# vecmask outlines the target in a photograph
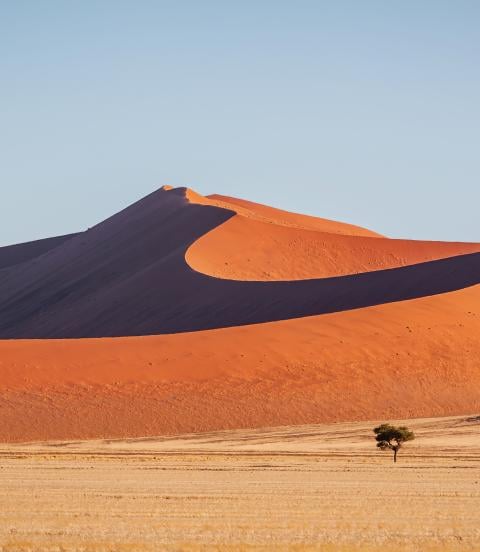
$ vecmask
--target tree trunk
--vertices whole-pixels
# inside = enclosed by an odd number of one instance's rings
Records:
[[[394,463],[398,462],[397,461],[397,456],[398,448],[396,447],[393,449],[394,453]]]

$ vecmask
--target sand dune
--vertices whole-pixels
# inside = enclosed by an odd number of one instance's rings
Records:
[[[186,255],[187,262],[196,270],[215,277],[242,280],[291,280],[321,278],[392,268],[480,251],[480,243],[464,243],[387,239],[375,232],[355,226],[319,218],[290,213],[255,203],[215,194],[208,197],[218,205],[233,209],[237,215],[217,228],[198,239],[189,248]]]
[[[200,238],[187,250],[186,261],[196,270],[215,277],[239,280],[267,281],[324,278],[399,267],[449,257],[479,252],[480,244],[403,240],[347,235],[288,227],[260,221],[237,215]]]
[[[213,194],[206,197],[209,203],[232,210],[242,217],[263,222],[281,226],[337,234],[353,236],[358,236],[381,237],[381,235],[371,230],[346,223],[286,211],[242,199],[217,194]]]
[[[203,274],[193,261],[201,262],[209,257],[203,250],[189,254],[189,247],[207,233],[215,234],[235,251],[240,239],[224,235],[226,224],[239,217],[235,212],[185,189],[161,189],[88,231],[74,237],[29,262],[0,271],[0,296],[3,302],[0,317],[0,338],[63,338],[121,336],[184,332],[267,322],[342,311],[448,292],[480,283],[480,257],[478,244],[419,244],[410,261],[448,256],[443,259],[411,264],[390,271],[389,258],[394,265],[402,260],[392,252],[402,248],[406,257],[415,247],[412,243],[387,246],[383,239],[349,236],[349,240],[367,239],[380,244],[376,265],[365,261],[369,254],[363,245],[342,245],[350,249],[349,258],[381,270],[371,270],[354,275],[298,280],[283,272],[292,281],[257,281],[229,280]],[[338,265],[341,273],[341,261],[325,263],[321,249],[312,255],[300,247],[299,260],[310,262],[312,272],[319,264]],[[262,234],[249,225],[266,224],[241,215],[250,238],[243,241],[262,243]],[[272,271],[280,250],[271,244],[260,254],[259,269],[272,257]],[[327,249],[334,252],[341,235],[322,233],[314,239],[328,241]],[[274,233],[305,231],[269,222]],[[296,214],[294,221],[301,221],[302,217]]]
[[[480,256],[477,244],[447,244],[386,239],[346,225],[317,221],[242,202],[236,212],[232,198],[204,198],[186,189],[162,189],[88,231],[75,236],[16,266],[12,265],[0,271],[0,336],[16,339],[0,340],[0,439],[10,441],[155,435],[233,428],[378,418],[459,414],[479,410],[480,354]],[[213,243],[231,240],[233,255],[243,247],[243,237],[253,243],[260,224],[269,246],[256,248],[257,261],[272,256],[272,267],[279,259],[273,243],[287,232],[289,236],[305,233],[323,244],[317,251],[332,252],[343,243],[354,259],[370,270],[361,273],[309,279],[291,263],[292,273],[278,271],[267,281],[241,281],[241,272],[216,278],[202,273],[196,263],[221,261]],[[299,245],[301,264],[310,263],[309,270],[348,272],[354,265],[309,254]],[[99,339],[30,340],[21,337],[103,337]],[[368,242],[376,255],[361,255]]]
[[[67,235],[49,238],[8,246],[0,247],[0,270],[5,268],[14,266],[22,263],[27,262],[40,256],[77,235],[76,234]]]
[[[138,436],[201,431],[224,428],[250,427],[375,418],[455,414],[480,410],[480,345],[480,290],[478,286],[460,292],[341,313],[259,325],[174,335],[112,339],[0,341],[2,379],[0,439],[11,441],[42,439]]]

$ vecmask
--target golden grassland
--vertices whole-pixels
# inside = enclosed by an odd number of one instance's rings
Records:
[[[327,552],[392,550],[399,551],[480,550],[480,418],[469,416],[404,421],[417,433],[417,439],[402,449],[395,466],[389,453],[376,450],[372,430],[376,422],[348,423],[227,431],[163,438],[32,443],[0,446],[0,551],[65,551],[240,550],[323,550]]]

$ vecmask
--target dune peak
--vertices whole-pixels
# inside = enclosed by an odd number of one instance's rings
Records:
[[[181,197],[192,203],[209,204],[210,202],[207,198],[203,196],[191,188],[183,186],[176,187],[169,185],[163,185],[159,191]]]

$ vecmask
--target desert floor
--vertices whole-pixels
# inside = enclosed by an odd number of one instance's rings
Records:
[[[343,551],[410,550],[480,550],[480,417],[473,415],[459,417],[407,420],[418,436],[402,450],[395,466],[389,453],[376,450],[372,430],[376,422],[345,423],[217,432],[164,438],[32,443],[0,446],[0,551],[76,551],[217,550],[270,549]]]

